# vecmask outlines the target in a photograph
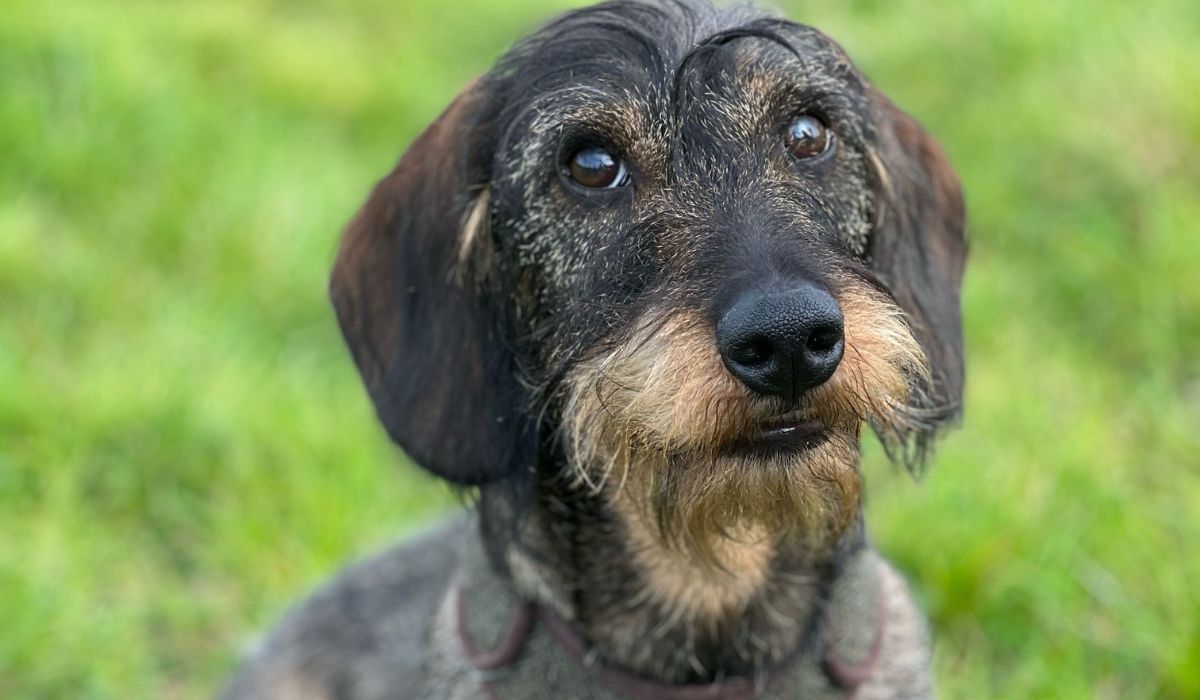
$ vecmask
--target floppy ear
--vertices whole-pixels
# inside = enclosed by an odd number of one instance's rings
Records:
[[[517,377],[517,363],[505,330],[505,301],[486,281],[490,245],[487,171],[491,142],[485,114],[488,100],[477,83],[458,97],[444,113],[415,140],[393,171],[376,185],[369,198],[345,230],[331,278],[330,295],[342,331],[379,416],[390,436],[419,464],[441,477],[462,484],[481,484],[504,477],[523,463],[532,464],[533,438],[526,394]]]
[[[926,428],[915,437],[919,454],[940,428],[955,420],[961,413],[964,365],[960,293],[966,250],[964,208],[961,186],[942,149],[920,125],[874,88],[868,89],[878,148],[869,151],[877,181],[877,217],[869,251],[872,267],[906,313],[916,337],[927,355],[932,382],[912,400]]]

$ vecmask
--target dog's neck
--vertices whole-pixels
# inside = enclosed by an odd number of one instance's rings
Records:
[[[796,537],[778,541],[752,527],[739,528],[728,540],[715,544],[716,568],[662,542],[650,524],[612,498],[548,478],[531,493],[519,494],[505,488],[485,489],[480,497],[481,529],[493,564],[510,580],[519,595],[549,607],[570,623],[606,661],[664,683],[706,682],[730,676],[753,676],[781,663],[814,642],[821,603],[844,560],[865,545],[860,516],[835,543],[815,547]]]

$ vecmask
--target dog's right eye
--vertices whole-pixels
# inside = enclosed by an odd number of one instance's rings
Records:
[[[609,189],[625,185],[629,178],[625,163],[602,147],[594,146],[579,150],[569,160],[566,173],[574,183],[589,189]]]

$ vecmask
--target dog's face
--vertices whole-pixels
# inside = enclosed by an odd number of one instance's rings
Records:
[[[615,2],[568,14],[515,47],[492,72],[472,85],[417,142],[350,225],[331,286],[339,319],[386,427],[419,463],[454,481],[483,484],[539,464],[571,469],[584,485],[608,484],[614,503],[649,515],[666,536],[698,546],[720,532],[760,526],[771,532],[798,531],[817,538],[836,533],[857,509],[857,449],[864,420],[898,453],[917,453],[959,405],[962,367],[958,295],[965,249],[959,187],[937,145],[863,79],[837,44],[813,29],[771,18],[687,3],[648,4]]]

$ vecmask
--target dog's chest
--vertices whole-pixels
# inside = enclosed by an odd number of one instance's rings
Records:
[[[490,700],[653,700],[764,700],[890,697],[895,690],[887,680],[890,664],[881,658],[895,642],[896,630],[887,630],[890,572],[874,553],[865,552],[852,581],[835,591],[820,644],[802,651],[790,663],[759,679],[739,678],[716,684],[670,687],[641,679],[608,667],[552,613],[519,601],[489,572],[480,555],[468,553],[466,566],[458,573],[434,618],[430,631],[426,696],[463,700],[483,698]],[[916,684],[924,690],[908,697],[930,697],[927,678]]]

